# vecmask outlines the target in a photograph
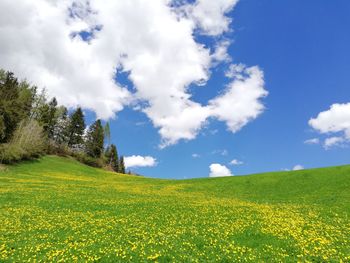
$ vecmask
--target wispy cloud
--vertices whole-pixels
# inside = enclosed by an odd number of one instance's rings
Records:
[[[306,140],[305,139],[304,144],[312,145],[319,144],[320,144],[320,139],[318,138],[314,138]]]
[[[244,163],[245,162],[236,159],[232,159],[234,160],[230,161],[230,165],[235,165],[235,166],[239,165],[243,165]]]
[[[327,148],[327,150],[333,147],[339,146],[343,146],[346,141],[345,138],[341,137],[340,137],[334,136],[336,137],[332,137],[326,138],[323,145],[326,150]]]
[[[217,155],[227,156],[228,154],[228,150],[226,149],[219,149],[212,151],[212,154]]]

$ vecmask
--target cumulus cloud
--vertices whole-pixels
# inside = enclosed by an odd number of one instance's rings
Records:
[[[41,87],[46,87],[50,95],[54,95],[63,103],[69,106],[81,105],[85,108],[96,110],[99,116],[106,118],[112,116],[114,112],[120,111],[131,96],[127,90],[114,82],[113,77],[115,70],[115,62],[112,57],[101,58],[105,53],[96,47],[97,42],[88,43],[81,40],[78,34],[74,38],[72,33],[83,30],[90,31],[94,25],[89,25],[94,21],[93,16],[83,11],[82,5],[74,5],[69,1],[50,1],[42,0],[34,1],[24,0],[14,1],[5,0],[0,2],[0,67],[13,71],[19,76],[28,80]],[[69,16],[69,7],[71,7],[73,15]]]
[[[326,138],[323,145],[325,149],[329,149],[329,148],[337,146],[341,146],[350,141],[350,103],[346,103],[342,104],[335,104],[331,105],[330,109],[319,113],[317,117],[309,120],[309,125],[316,130],[322,134],[340,134],[340,136],[335,136]]]
[[[215,40],[214,51],[195,40],[195,35],[198,30],[209,36],[218,36],[229,30],[230,19],[226,15],[236,6],[237,0],[198,0],[193,3],[173,5],[167,0],[131,0],[127,1],[69,0],[56,1],[46,0],[20,0],[16,1],[4,0],[0,2],[0,67],[13,71],[18,76],[26,79],[40,87],[46,87],[50,96],[56,96],[59,102],[70,107],[80,106],[95,111],[98,117],[106,119],[110,118],[130,104],[145,113],[158,130],[162,140],[161,146],[165,147],[174,144],[183,139],[188,140],[194,139],[210,118],[217,118],[227,123],[228,129],[234,133],[254,119],[265,109],[260,100],[268,94],[264,88],[263,71],[258,67],[236,66],[236,71],[229,76],[232,80],[224,93],[211,100],[205,106],[190,99],[192,95],[188,89],[191,84],[204,85],[209,78],[211,68],[221,61],[229,62],[227,51],[230,42],[224,40],[220,42]],[[133,85],[132,90],[118,83],[118,73],[127,73]]]
[[[229,163],[232,165],[243,165],[244,163],[245,162],[235,159],[234,159]]]
[[[263,73],[260,68],[256,66],[248,68],[242,65],[231,75],[233,79],[224,94],[220,95],[209,102],[212,111],[212,115],[222,121],[226,122],[228,129],[232,132],[237,132],[250,121],[258,117],[263,111],[265,107],[260,100],[269,94],[264,88],[264,80]]]
[[[133,155],[124,158],[125,166],[126,168],[137,167],[153,167],[157,165],[156,159],[150,156],[143,156],[137,155]]]
[[[201,30],[203,34],[214,36],[219,35],[228,30],[231,19],[224,15],[231,11],[238,2],[238,0],[198,0],[195,4],[190,6],[188,9],[189,14],[191,15]]]
[[[303,170],[304,168],[302,165],[298,164],[299,165],[295,165],[292,170],[294,171]]]
[[[311,127],[315,129],[321,133],[331,133],[344,132],[344,135],[348,138],[350,138],[350,102],[345,104],[335,104],[331,105],[330,109],[326,111],[319,113],[317,117],[310,119],[309,124]]]
[[[209,166],[210,170],[209,178],[210,177],[220,177],[233,176],[233,175],[229,169],[225,166],[217,163],[214,163]]]
[[[312,145],[315,144],[319,144],[320,142],[319,138],[313,138],[311,139],[306,140],[305,139],[304,144]]]

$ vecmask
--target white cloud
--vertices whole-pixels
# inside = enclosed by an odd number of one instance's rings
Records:
[[[196,22],[202,31],[203,34],[210,35],[214,36],[219,35],[228,30],[231,19],[224,15],[231,11],[238,2],[238,0],[197,0],[195,5],[189,7],[188,11],[189,15],[193,17],[195,22]]]
[[[231,59],[227,51],[230,44],[230,42],[228,41],[223,41],[221,42],[220,42],[216,45],[214,53],[211,56],[214,65],[221,62],[229,62]]]
[[[227,156],[228,154],[228,150],[224,149],[220,150],[221,149],[212,151],[212,154],[218,154],[223,156]]]
[[[232,165],[243,165],[244,163],[245,162],[235,159],[234,159],[229,163]]]
[[[321,133],[332,133],[343,132],[346,138],[350,139],[350,103],[346,103],[344,104],[335,104],[331,105],[330,109],[326,111],[320,112],[316,118],[310,119],[309,124],[311,127],[315,129]]]
[[[343,137],[339,137],[335,136],[336,137],[332,137],[326,138],[323,145],[325,149],[330,149],[332,147],[338,146],[342,146],[345,141],[346,141]]]
[[[199,158],[201,156],[199,154],[195,153],[193,153],[192,156],[194,158]]]
[[[319,138],[313,138],[311,139],[305,140],[304,143],[307,144],[311,145],[315,144],[319,144],[320,142]]]
[[[292,170],[294,171],[303,170],[304,168],[302,165],[298,164],[299,165],[295,165]]]
[[[264,89],[263,72],[257,67],[248,67],[241,65],[241,71],[229,77],[234,78],[225,92],[212,100],[205,106],[191,100],[192,95],[188,89],[191,84],[204,85],[210,76],[210,70],[216,63],[230,60],[227,51],[230,41],[217,42],[214,52],[196,41],[195,34],[199,27],[202,33],[211,36],[217,36],[229,30],[230,19],[225,15],[236,6],[237,0],[199,0],[192,4],[178,7],[170,7],[171,0],[130,0],[126,1],[70,0],[55,1],[49,0],[20,0],[16,1],[4,0],[0,2],[0,67],[12,71],[21,78],[25,78],[40,87],[46,87],[50,96],[56,96],[59,102],[71,107],[79,106],[96,111],[98,117],[106,119],[112,117],[126,106],[131,105],[145,113],[159,131],[162,141],[161,146],[165,147],[177,143],[180,139],[193,140],[210,118],[216,118],[227,123],[228,129],[234,133],[259,115],[265,109],[260,100],[268,94]],[[133,93],[114,81],[116,72],[128,73],[134,88]],[[86,42],[78,35],[82,31],[90,32],[90,36]],[[179,9],[185,9],[185,16]]]
[[[210,177],[220,177],[233,176],[233,175],[229,169],[225,166],[217,163],[214,163],[209,166],[210,170],[209,178]]]
[[[150,156],[146,156],[134,155],[133,156],[129,156],[124,158],[125,166],[126,168],[137,167],[152,167],[157,165],[156,159]]]
[[[210,101],[210,106],[212,110],[212,116],[216,117],[220,120],[226,122],[228,129],[232,132],[237,132],[250,121],[258,117],[264,111],[264,106],[260,100],[269,94],[264,88],[263,72],[256,66],[248,68],[244,67],[240,71],[233,75],[234,79],[229,85],[225,93]]]
[[[309,125],[316,130],[322,134],[341,134],[336,136],[326,138],[323,145],[326,150],[332,147],[341,146],[350,141],[350,103],[345,103],[343,104],[335,104],[331,105],[330,109],[326,111],[320,112],[317,117],[309,120]]]
[[[225,76],[229,78],[233,78],[244,79],[242,75],[246,67],[244,64],[240,63],[241,64],[231,64],[228,69],[225,73]]]

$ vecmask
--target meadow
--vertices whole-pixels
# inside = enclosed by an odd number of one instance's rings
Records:
[[[52,156],[47,156],[39,160],[1,168],[0,173],[0,262],[32,262],[36,261],[73,262],[99,261],[104,262],[325,262],[350,262],[350,166],[346,166],[288,172],[281,172],[237,177],[182,180],[164,180],[122,175],[83,165],[71,159]]]

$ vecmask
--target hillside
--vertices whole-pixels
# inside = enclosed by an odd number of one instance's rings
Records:
[[[0,261],[22,261],[27,260],[62,261],[141,261],[176,262],[193,261],[218,261],[225,262],[242,261],[293,262],[298,261],[350,261],[350,166],[225,178],[181,180],[162,180],[117,174],[85,166],[71,159],[49,156],[39,160],[8,167],[0,172]]]

